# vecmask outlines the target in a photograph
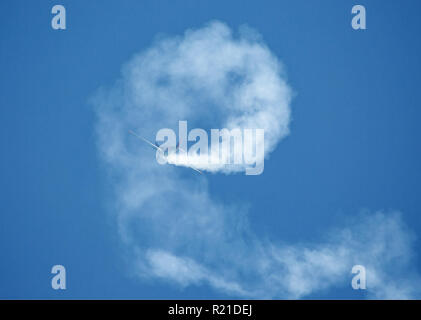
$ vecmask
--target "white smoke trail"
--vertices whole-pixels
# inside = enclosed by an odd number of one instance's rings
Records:
[[[254,32],[244,28],[236,38],[224,23],[214,22],[200,29],[187,31],[183,36],[158,40],[152,47],[136,56],[124,67],[122,77],[113,88],[100,90],[93,101],[97,112],[97,136],[101,157],[107,165],[116,190],[115,208],[121,237],[133,255],[133,264],[141,275],[169,280],[183,286],[205,283],[221,291],[235,296],[263,298],[297,298],[350,281],[349,273],[354,264],[364,264],[371,273],[370,293],[376,297],[412,297],[418,275],[408,272],[410,251],[412,241],[398,215],[378,213],[362,220],[361,224],[341,231],[319,245],[277,245],[260,240],[248,227],[246,213],[241,204],[226,204],[215,201],[209,193],[206,178],[183,174],[178,167],[157,165],[153,149],[128,135],[128,130],[133,130],[151,139],[160,128],[175,128],[180,120],[188,120],[194,127],[209,128],[261,128],[265,130],[265,150],[266,156],[275,149],[277,143],[288,134],[291,90],[286,83],[281,64]],[[389,277],[388,272],[392,267],[407,272],[406,279]],[[245,169],[225,167],[213,171],[226,173],[241,171]]]

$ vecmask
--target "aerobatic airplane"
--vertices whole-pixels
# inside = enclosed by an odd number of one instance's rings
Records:
[[[160,151],[161,156],[165,157],[164,154],[164,150],[157,145],[157,143],[153,143],[150,141],[138,135],[134,132],[131,130],[129,130],[129,134],[130,133],[139,139],[140,139],[148,144],[157,150]],[[179,141],[176,146],[176,151],[179,150],[186,152],[185,150],[180,147],[179,146]],[[204,174],[199,170],[197,169],[192,166],[186,166],[196,171],[201,174]]]

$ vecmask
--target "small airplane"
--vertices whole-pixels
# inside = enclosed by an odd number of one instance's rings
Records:
[[[164,154],[164,150],[158,146],[155,142],[155,144],[144,138],[138,135],[134,132],[131,130],[129,130],[129,133],[142,140],[154,148],[162,152],[162,154]],[[196,171],[201,174],[203,174],[202,171],[201,171],[196,168],[192,166],[187,166],[190,168]],[[178,150],[178,149],[184,152],[186,152],[185,150],[180,147],[179,146],[179,141],[176,146],[176,150]]]

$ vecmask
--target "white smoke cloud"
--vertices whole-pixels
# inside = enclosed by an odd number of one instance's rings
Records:
[[[183,36],[158,40],[152,47],[136,56],[124,67],[122,77],[111,89],[102,89],[93,100],[96,108],[98,146],[115,188],[115,204],[120,236],[132,253],[132,260],[140,275],[170,281],[182,286],[206,284],[224,293],[239,297],[266,298],[300,298],[328,288],[350,284],[350,270],[355,263],[365,265],[368,271],[368,292],[374,298],[408,298],[418,294],[415,290],[419,278],[410,268],[412,239],[398,214],[377,213],[361,219],[360,224],[340,230],[319,245],[282,245],[260,240],[248,227],[246,211],[241,204],[228,204],[215,201],[208,191],[206,176],[185,175],[178,167],[157,164],[153,149],[128,134],[128,130],[134,130],[146,137],[153,137],[160,128],[175,128],[180,120],[188,120],[190,124],[204,128],[263,128],[265,132],[265,152],[267,156],[288,133],[291,91],[285,80],[281,64],[253,31],[244,28],[236,38],[225,24],[215,21],[201,29],[187,31]],[[239,170],[229,168],[222,171],[227,173]]]

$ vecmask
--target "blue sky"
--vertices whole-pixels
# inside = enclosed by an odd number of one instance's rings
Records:
[[[331,230],[347,228],[350,220],[365,221],[360,212],[399,211],[404,228],[396,227],[399,232],[421,235],[419,191],[420,187],[420,129],[417,123],[420,116],[420,38],[419,2],[413,1],[362,1],[367,10],[367,31],[354,31],[350,25],[353,1],[322,1],[179,1],[61,1],[67,11],[67,30],[55,31],[50,25],[53,1],[3,1],[0,5],[1,126],[0,139],[2,145],[0,190],[2,195],[0,221],[0,298],[221,298],[240,297],[214,287],[205,281],[190,286],[152,276],[140,277],[131,246],[124,243],[118,229],[115,189],[118,184],[108,176],[109,168],[98,150],[98,139],[95,133],[98,122],[92,101],[101,86],[108,92],[122,76],[122,67],[138,53],[150,48],[157,39],[181,35],[188,29],[201,28],[212,20],[220,20],[235,32],[244,23],[258,32],[269,49],[284,65],[288,84],[295,93],[291,105],[290,134],[281,141],[265,162],[265,173],[259,176],[211,174],[205,176],[212,199],[225,205],[234,204],[247,206],[250,229],[257,238],[290,246],[326,243],[325,239]],[[313,290],[302,298],[365,298],[367,293],[351,290],[351,274],[339,284]],[[63,264],[67,271],[67,290],[58,292],[50,288],[51,266]],[[421,271],[420,241],[416,239],[410,244],[414,256],[408,268]],[[136,236],[139,243],[149,243],[148,233],[139,232]]]

